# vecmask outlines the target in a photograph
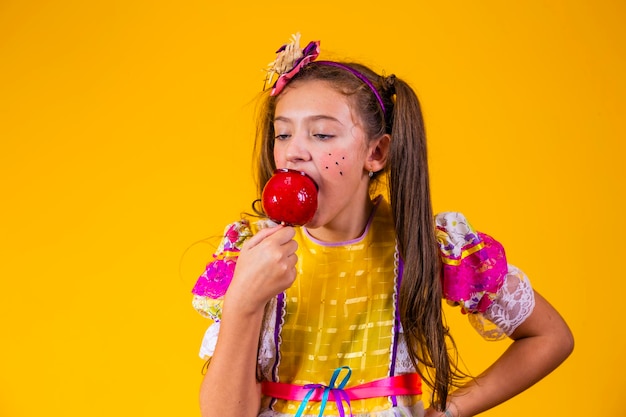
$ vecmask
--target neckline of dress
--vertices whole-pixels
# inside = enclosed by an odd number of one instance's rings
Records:
[[[306,227],[302,227],[304,234],[309,240],[318,245],[328,247],[333,247],[344,246],[353,244],[361,242],[367,236],[376,213],[382,199],[382,195],[378,195],[372,200],[373,206],[364,230],[361,235],[353,239],[345,241],[335,242],[330,242],[322,241],[316,238],[311,235]]]

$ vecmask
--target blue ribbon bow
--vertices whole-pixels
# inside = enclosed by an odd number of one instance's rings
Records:
[[[343,366],[336,369],[333,373],[328,386],[321,384],[308,384],[302,387],[305,389],[310,389],[303,399],[294,417],[301,417],[306,407],[308,402],[318,389],[323,389],[323,392],[320,407],[320,411],[318,417],[322,417],[330,394],[332,393],[341,417],[345,417],[343,401],[347,403],[351,417],[353,416],[349,397],[344,388],[348,381],[351,375],[351,369],[347,366]],[[348,371],[347,372],[337,387],[335,387],[335,383],[343,369]]]

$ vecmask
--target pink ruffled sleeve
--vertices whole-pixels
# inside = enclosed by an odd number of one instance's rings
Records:
[[[436,215],[436,235],[440,250],[443,267],[442,279],[444,296],[449,304],[460,306],[463,313],[469,313],[469,320],[473,327],[487,340],[498,340],[510,335],[532,313],[534,306],[534,292],[526,275],[516,267],[507,263],[505,252],[501,244],[488,235],[475,231],[463,215],[455,212],[446,212]]]
[[[450,303],[461,306],[463,313],[483,313],[490,307],[503,284],[508,270],[507,260],[502,245],[488,235],[475,231],[461,213],[447,212],[436,215],[436,235],[440,250],[443,267],[443,286],[444,296]]]
[[[227,226],[224,231],[224,235],[220,244],[213,256],[213,260],[206,266],[205,270],[198,279],[192,290],[193,297],[192,304],[195,309],[203,316],[211,319],[217,323],[221,318],[221,309],[224,295],[233,277],[236,261],[242,246],[247,239],[253,235],[248,220],[241,220]]]

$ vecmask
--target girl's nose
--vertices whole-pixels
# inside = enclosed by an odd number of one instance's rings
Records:
[[[308,149],[306,139],[303,134],[299,134],[291,137],[288,143],[285,156],[288,162],[293,163],[301,162],[310,160],[311,156]]]

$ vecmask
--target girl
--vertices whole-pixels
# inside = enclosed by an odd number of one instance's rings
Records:
[[[202,416],[370,416],[469,417],[493,407],[531,386],[561,363],[573,349],[573,336],[564,321],[545,299],[533,291],[525,274],[507,262],[502,246],[489,236],[475,231],[460,213],[444,213],[432,217],[425,137],[419,102],[411,87],[393,75],[382,77],[360,64],[318,61],[319,41],[300,49],[298,35],[280,49],[268,77],[278,76],[262,107],[257,134],[259,196],[276,168],[298,169],[313,178],[319,187],[318,210],[305,227],[267,226],[267,221],[249,216],[228,226],[220,247],[193,289],[195,309],[214,320],[206,333],[200,355],[210,360],[201,386],[200,401]],[[442,318],[442,299],[459,306],[485,338],[511,337],[513,345],[482,374],[472,379],[459,370],[449,347],[453,342]],[[425,410],[421,398],[422,381],[433,389],[429,408]],[[372,193],[379,182],[388,184],[387,196]]]

